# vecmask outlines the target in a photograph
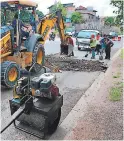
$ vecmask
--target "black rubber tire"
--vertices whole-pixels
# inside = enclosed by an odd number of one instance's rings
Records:
[[[4,61],[6,62],[2,62],[1,65],[1,85],[6,87],[9,88],[13,88],[15,85],[17,81],[20,77],[20,68],[18,64],[15,63],[17,62],[8,61]],[[15,67],[17,72],[17,78],[12,82],[13,81],[9,81],[8,74],[9,70],[13,68]]]
[[[60,120],[61,114],[61,107],[58,111],[58,116],[54,122],[53,123],[48,125],[48,134],[53,134],[56,130],[58,126]]]
[[[37,42],[33,52],[32,63],[32,65],[37,62],[37,57],[39,49],[40,50],[42,50],[43,55],[41,64],[36,67],[32,68],[32,72],[35,72],[36,73],[40,71],[44,65],[45,57],[45,51],[43,45],[41,43]]]
[[[78,48],[79,52],[81,49],[82,48]]]

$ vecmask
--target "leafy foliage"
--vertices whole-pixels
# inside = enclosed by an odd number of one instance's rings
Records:
[[[36,10],[36,13],[40,19],[41,18],[44,16],[43,12],[42,12],[38,10]]]
[[[24,22],[25,22],[29,23],[30,21],[31,13],[29,11],[25,10],[21,10],[20,15],[20,19]],[[6,23],[11,23],[14,18],[14,16],[17,11],[15,11],[7,10],[6,13]],[[5,10],[1,9],[1,25],[4,25],[4,11]],[[37,10],[36,9],[36,14],[37,14],[39,18],[43,17],[44,15],[41,11]]]
[[[8,23],[12,22],[13,19],[16,12],[14,11],[7,10],[6,13],[6,23]],[[5,10],[1,9],[1,25],[4,25],[4,11]]]
[[[61,10],[63,18],[65,19],[67,14],[67,10],[66,9],[63,5],[63,4],[60,3],[62,2],[58,2],[52,7],[51,11],[54,12],[58,10]]]
[[[71,18],[72,23],[75,24],[81,23],[84,22],[82,16],[79,12],[73,12]]]
[[[105,20],[105,25],[114,25],[115,24],[114,21],[114,17],[106,17]]]
[[[122,24],[123,22],[123,0],[117,0],[119,1],[115,0],[111,0],[111,3],[110,4],[118,8],[118,10],[112,12],[116,14],[117,14],[116,20],[116,24]]]
[[[20,15],[20,19],[24,22],[29,22],[30,16],[30,12],[29,11],[21,10]]]

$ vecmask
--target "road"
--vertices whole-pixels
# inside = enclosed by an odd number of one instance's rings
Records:
[[[62,114],[61,118],[60,123],[64,120],[71,110],[76,104],[81,97],[85,92],[91,85],[98,76],[99,76],[100,72],[63,72],[57,74],[57,85],[59,86],[60,92],[63,95],[64,99],[64,103],[62,109]],[[12,99],[12,90],[10,89],[6,89],[2,88],[1,91],[1,124],[3,128],[7,123],[11,114],[10,115],[9,103],[9,99]],[[2,135],[2,139],[5,140],[37,140],[39,139],[33,136],[16,129],[15,129],[13,125],[11,125]],[[61,40],[57,39],[53,42],[54,41],[46,41],[45,47],[46,53],[46,55],[49,54],[59,53],[60,49],[59,47],[60,43],[60,41]],[[76,46],[75,45],[74,51],[75,57],[81,59],[90,59],[91,56],[90,55],[86,58],[84,57],[86,53],[87,52],[82,51],[78,51]],[[116,53],[118,49],[122,47],[122,42],[120,42],[116,41],[114,46],[112,49],[112,56]],[[98,58],[99,57],[95,58],[98,59]]]
[[[61,39],[57,38],[54,43],[54,41],[49,41],[47,40],[45,44],[45,53],[46,55],[51,54],[59,53],[60,51],[60,40]],[[86,51],[78,51],[76,44],[76,41],[74,37],[73,40],[75,45],[74,50],[75,57],[79,59],[83,59],[90,60],[91,56],[90,54],[86,59],[85,57]],[[114,41],[114,45],[112,49],[111,56],[113,56],[118,49],[122,46],[122,41]],[[96,60],[100,59],[98,58],[100,57],[96,56]]]

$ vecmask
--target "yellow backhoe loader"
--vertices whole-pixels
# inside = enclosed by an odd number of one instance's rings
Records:
[[[66,54],[67,56],[68,48],[67,39],[72,37],[70,37],[65,35],[64,32],[64,28],[65,28],[62,16],[60,11],[54,12],[56,13],[49,14],[43,17],[40,21],[36,21],[36,12],[37,4],[31,1],[15,0],[17,1],[4,1],[2,0],[1,5],[1,9],[3,9],[4,13],[4,18],[3,25],[0,29],[1,33],[0,45],[1,63],[1,85],[11,88],[15,85],[17,81],[20,77],[20,68],[30,68],[35,62],[41,65],[38,65],[40,66],[34,68],[33,71],[37,73],[41,70],[41,69],[45,64],[45,57],[44,44],[51,29],[56,25],[57,25],[59,31],[61,42],[61,54]],[[34,20],[34,21],[31,22],[32,28],[34,32],[28,30],[29,32],[29,36],[25,38],[25,36],[22,31],[20,12],[23,10],[32,10],[32,16]],[[15,12],[17,12],[17,17],[14,22],[10,23],[6,23],[6,16],[8,11],[11,10]],[[59,70],[55,68],[55,72]],[[14,25],[12,24],[15,23]]]

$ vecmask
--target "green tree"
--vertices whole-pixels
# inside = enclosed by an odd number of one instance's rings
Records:
[[[20,19],[24,22],[29,22],[30,18],[30,12],[25,10],[21,10],[20,15]]]
[[[30,22],[30,18],[31,14],[28,10],[21,10],[20,15],[20,19],[24,22],[30,23],[28,22]],[[6,23],[9,23],[7,22],[11,23],[14,18],[15,13],[17,13],[17,11],[7,10],[6,13]],[[4,11],[5,10],[1,9],[1,25],[4,25]],[[36,14],[37,14],[39,18],[43,17],[44,15],[41,11],[37,10],[36,9]]]
[[[42,12],[38,10],[36,10],[36,13],[40,19],[41,18],[44,16],[43,12]]]
[[[115,20],[116,24],[122,24],[123,22],[123,0],[111,0],[111,3],[110,4],[118,8],[116,9],[118,10],[113,11],[113,13],[117,14],[116,18],[116,22]]]
[[[13,19],[15,14],[15,11],[7,10],[6,11],[6,23],[8,23],[12,22]],[[1,8],[1,25],[4,25],[4,9]]]
[[[66,9],[63,5],[63,4],[60,3],[62,2],[58,2],[52,7],[51,11],[54,12],[58,10],[61,10],[63,18],[65,19],[67,14],[67,10]]]
[[[84,22],[83,19],[82,15],[78,12],[73,12],[71,18],[72,23],[75,24],[83,23]]]
[[[114,21],[114,17],[106,17],[105,20],[105,25],[110,25],[110,26],[115,24]]]

